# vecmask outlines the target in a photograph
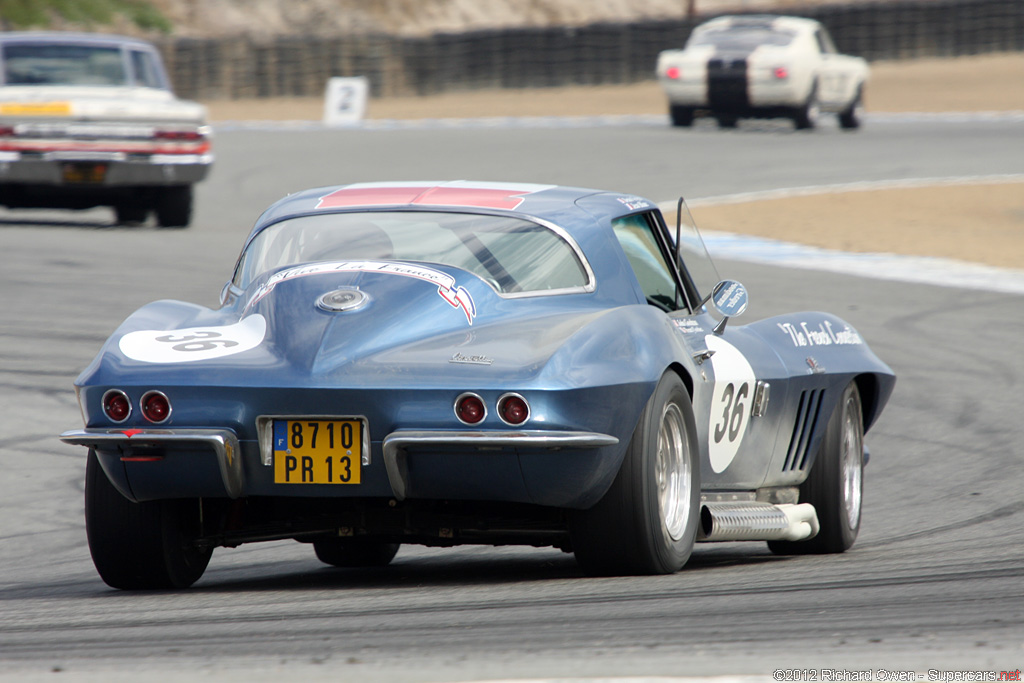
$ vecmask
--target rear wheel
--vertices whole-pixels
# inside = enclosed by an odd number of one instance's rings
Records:
[[[686,127],[691,126],[694,121],[694,108],[678,105],[670,105],[669,114],[673,126]]]
[[[88,542],[94,564],[103,581],[112,587],[126,590],[187,588],[203,575],[212,554],[212,548],[201,549],[194,543],[200,532],[200,503],[198,499],[164,500],[136,503],[128,500],[111,484],[103,470],[94,451],[90,450],[87,463],[85,490],[85,513]]]
[[[718,127],[724,129],[735,129],[738,125],[738,117],[734,115],[720,115],[716,117]]]
[[[838,119],[841,127],[848,130],[856,129],[861,126],[864,111],[862,87],[860,85],[853,100],[847,108],[838,115]]]
[[[398,552],[400,544],[396,543],[387,543],[373,539],[355,538],[339,538],[313,542],[314,548],[317,558],[324,563],[337,567],[382,567],[388,565]]]
[[[669,574],[681,569],[691,554],[697,531],[700,490],[699,464],[694,420],[689,396],[680,378],[671,370],[663,376],[640,418],[618,474],[605,496],[592,508],[570,514],[570,538],[577,561],[587,573],[595,575],[631,574]]]
[[[189,185],[162,188],[158,190],[155,206],[157,221],[160,227],[169,228],[183,228],[188,226],[191,220],[193,203],[193,188]]]
[[[793,114],[793,118],[795,127],[800,130],[807,130],[814,129],[817,125],[820,115],[820,106],[817,96],[817,85],[815,84],[812,88],[805,103],[796,109]]]
[[[862,404],[856,384],[851,382],[846,388],[828,423],[822,443],[808,478],[800,487],[800,502],[811,503],[816,509],[820,526],[819,533],[812,539],[797,542],[775,541],[767,543],[773,552],[782,554],[840,553],[852,547],[860,530],[863,481],[863,427]]]

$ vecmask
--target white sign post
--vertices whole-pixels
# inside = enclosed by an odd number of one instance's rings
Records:
[[[365,76],[357,77],[333,77],[328,80],[325,93],[325,100],[323,121],[325,125],[334,126],[354,125],[360,122],[365,115],[368,92],[368,81]]]

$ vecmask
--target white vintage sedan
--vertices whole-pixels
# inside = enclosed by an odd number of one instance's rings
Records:
[[[119,224],[142,223],[153,212],[160,227],[186,227],[190,222],[193,202],[192,185],[206,177],[213,159],[205,108],[198,103],[180,100],[174,96],[157,50],[149,43],[121,36],[68,33],[0,33],[0,205],[15,208],[85,209],[100,206],[112,206]]]
[[[814,128],[822,111],[837,114],[841,126],[846,129],[857,129],[862,121],[864,89],[869,73],[867,62],[862,58],[839,54],[825,28],[817,21],[805,18],[765,15],[720,16],[695,27],[683,50],[666,50],[659,54],[656,74],[669,99],[669,111],[673,126],[690,126],[698,115],[712,115],[723,128],[735,127],[739,118],[791,118],[798,129]]]

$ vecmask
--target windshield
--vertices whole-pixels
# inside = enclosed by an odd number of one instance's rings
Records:
[[[720,279],[719,275],[686,204],[680,199],[678,206],[679,236],[679,254],[684,267],[689,274],[701,301],[705,300],[710,296]],[[676,239],[676,225],[669,225],[669,230],[673,243]]]
[[[14,43],[3,46],[3,58],[4,80],[7,85],[36,85],[121,86],[129,84],[121,49],[117,47],[86,45]]]
[[[518,218],[463,213],[382,211],[328,214],[298,217],[270,226],[255,237],[241,256],[233,280],[235,286],[245,288],[261,274],[287,266],[318,261],[397,260],[442,264],[466,270],[482,278],[500,294],[547,293],[566,291],[585,291],[591,284],[590,272],[575,246],[564,236],[549,227]]]
[[[721,50],[750,52],[762,45],[785,46],[790,44],[796,36],[793,32],[775,29],[762,25],[745,26],[741,25],[695,32],[689,41],[687,47],[711,45]]]

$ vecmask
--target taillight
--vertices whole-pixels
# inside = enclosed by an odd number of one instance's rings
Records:
[[[673,80],[678,80],[681,76],[681,70],[677,67],[669,67],[665,73],[666,77]]]
[[[509,393],[499,398],[497,406],[499,417],[505,422],[511,425],[520,425],[528,419],[530,412],[529,406],[525,398],[517,394]]]
[[[778,67],[774,69],[773,74],[776,79],[782,80],[788,78],[788,70],[784,67]]]
[[[200,131],[184,131],[158,130],[154,134],[154,138],[162,140],[183,141],[195,141],[203,139],[206,136]]]
[[[131,403],[128,397],[123,391],[112,389],[106,392],[102,398],[102,408],[105,415],[111,420],[116,423],[124,422],[128,418],[131,413]]]
[[[144,417],[151,422],[158,423],[164,422],[170,416],[171,408],[168,398],[162,392],[156,391],[150,391],[143,395],[140,403],[142,411]]]
[[[472,425],[480,422],[486,417],[486,408],[484,403],[480,396],[472,393],[463,393],[455,400],[455,413],[458,419],[463,423]]]
[[[0,137],[14,137],[16,134],[15,128],[11,126],[0,126]]]

